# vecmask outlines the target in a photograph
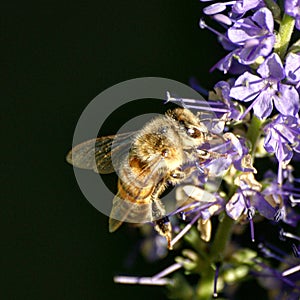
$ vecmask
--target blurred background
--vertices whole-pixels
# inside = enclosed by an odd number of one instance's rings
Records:
[[[148,264],[137,252],[138,234],[124,226],[114,234],[108,234],[108,218],[96,210],[83,196],[76,182],[72,167],[65,162],[65,156],[71,147],[74,130],[79,117],[89,102],[105,89],[125,80],[140,77],[153,76],[170,78],[187,84],[191,76],[196,77],[204,88],[211,88],[222,75],[217,73],[209,74],[209,69],[224,55],[213,34],[199,29],[198,22],[201,15],[201,6],[197,0],[157,0],[145,1],[130,0],[126,1],[87,1],[81,4],[42,3],[33,5],[11,2],[2,7],[0,26],[1,44],[1,122],[2,140],[1,179],[1,280],[0,299],[142,299],[166,299],[164,288],[154,287],[128,286],[114,284],[112,279],[115,274],[150,276],[158,272],[171,263],[172,258],[156,263]]]

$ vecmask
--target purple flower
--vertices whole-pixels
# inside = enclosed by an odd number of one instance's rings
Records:
[[[251,172],[255,173],[257,172],[255,168],[254,167],[253,168],[251,155],[249,154],[249,150],[246,145],[246,140],[241,137],[239,137],[239,139],[235,136],[229,133],[224,134],[224,137],[228,137],[228,134],[232,136],[230,140],[231,140],[233,146],[237,151],[235,156],[231,156],[232,160],[232,162],[236,170],[244,172]]]
[[[204,8],[203,12],[208,15],[213,15],[219,13],[223,11],[228,7],[232,7],[232,12],[238,14],[243,14],[248,11],[252,9],[257,7],[258,5],[262,3],[262,1],[260,0],[253,0],[249,1],[243,0],[237,0],[239,1],[219,2],[215,3],[208,6]],[[204,0],[200,0],[203,2],[208,2],[210,1]]]
[[[236,54],[238,50],[234,44],[228,39],[228,37],[209,26],[207,25],[203,19],[200,19],[199,23],[199,27],[202,29],[207,29],[209,30],[218,36],[219,41],[222,45],[224,49],[228,51],[232,51],[211,68],[210,71],[211,72],[216,68],[217,68],[225,73],[229,70],[232,64],[233,59]]]
[[[300,82],[300,54],[298,53],[292,53],[292,52],[287,55],[285,63],[285,70],[287,82],[293,85],[298,86]]]
[[[201,28],[206,28],[217,34],[220,42],[226,51],[232,51],[222,59],[213,67],[211,71],[216,68],[226,73],[231,69],[233,63],[237,61],[239,62],[238,68],[241,69],[243,65],[248,65],[256,61],[256,59],[262,56],[265,57],[270,54],[275,42],[275,36],[273,33],[273,28],[274,22],[272,14],[267,8],[262,8],[255,13],[252,17],[249,17],[236,21],[229,19],[236,23],[227,31],[227,36],[218,32],[209,26],[202,20],[199,23]],[[224,22],[226,16],[220,15],[216,15],[214,20],[229,25],[228,16]],[[235,74],[238,74],[237,70],[233,70]],[[242,74],[240,70],[239,74]]]
[[[215,94],[217,99],[222,101],[225,105],[225,106],[228,110],[227,115],[228,113],[228,118],[235,119],[233,120],[238,120],[241,113],[240,111],[237,103],[232,101],[232,100],[229,95],[230,95],[230,90],[231,88],[229,83],[225,81],[221,81],[214,85]],[[212,94],[209,95],[212,96]]]
[[[226,212],[228,216],[235,220],[239,219],[244,215],[249,220],[251,228],[251,238],[254,242],[254,228],[253,219],[256,210],[265,217],[269,219],[274,219],[275,217],[276,211],[265,199],[259,192],[251,190],[246,190],[238,189],[237,191],[229,201],[226,205]]]
[[[218,147],[212,148],[212,150],[217,150],[222,153],[226,153],[226,157],[219,158],[219,160],[215,159],[213,163],[215,162],[220,164],[222,162],[223,169],[219,168],[224,171],[228,169],[230,165],[234,166],[236,170],[244,172],[252,172],[256,173],[255,169],[252,165],[251,155],[249,154],[249,150],[246,145],[246,141],[243,138],[235,136],[233,133],[228,132],[223,135],[224,142]],[[221,175],[221,172],[217,173]]]
[[[275,211],[274,218],[276,222],[282,221],[286,223],[289,223],[289,219],[287,217],[287,211],[285,203],[284,205],[282,187],[279,183],[275,180],[271,182],[269,186],[268,186],[263,190],[262,194],[268,203],[273,207]]]
[[[298,30],[300,30],[300,1],[298,0],[286,0],[285,3],[285,13],[295,18],[295,25]]]
[[[280,59],[278,55],[273,53],[261,64],[257,71],[257,72],[261,77],[252,74],[247,72],[240,76],[236,81],[230,92],[230,96],[241,101],[247,102],[254,100],[244,114],[245,115],[253,108],[255,115],[261,119],[268,117],[271,113],[273,109],[273,101],[276,108],[281,114],[296,116],[299,110],[299,95],[297,91],[293,86],[281,83],[281,82],[285,77],[285,70],[284,70]]]
[[[235,184],[239,187],[236,192],[232,197],[226,204],[226,212],[231,219],[237,220],[245,216],[249,220],[251,228],[251,236],[253,242],[254,240],[254,231],[253,218],[256,210],[260,214],[268,219],[274,220],[276,214],[276,210],[264,197],[260,192],[262,186],[254,177],[253,173],[243,173],[235,180]]]
[[[179,207],[175,212],[171,213],[171,215],[175,213],[182,213],[182,216],[184,216],[184,219],[188,219],[190,220],[196,216],[200,211],[201,213],[200,215],[203,220],[207,220],[211,218],[215,214],[221,211],[224,207],[224,199],[220,197],[220,195],[216,193],[210,193],[199,187],[194,185],[188,184],[177,188],[176,193],[177,204]]]
[[[239,52],[239,49],[235,49],[235,50],[231,52],[215,64],[210,70],[210,72],[214,71],[216,68],[223,72],[225,74],[228,72],[232,74],[238,75],[242,74],[247,71],[251,69],[248,65],[244,65],[239,62],[236,58]],[[220,41],[225,50],[226,50],[225,46],[224,46],[226,43],[226,39],[220,40]]]
[[[217,138],[209,143],[203,144],[200,149],[197,150],[200,155],[202,151],[204,155],[209,154],[209,157],[203,160],[196,163],[197,168],[196,172],[198,180],[204,185],[210,178],[214,178],[215,183],[217,177],[222,177],[228,170],[232,165],[236,168],[234,169],[244,172],[256,172],[255,168],[252,165],[252,160],[249,154],[249,150],[246,146],[244,139],[236,137],[233,133],[228,132],[223,134],[222,138]]]
[[[235,49],[237,50],[231,52],[228,54],[214,65],[211,69],[210,71],[212,71],[217,68],[221,71],[223,71],[225,75],[228,71],[229,71],[233,63],[235,55],[238,51],[238,49]]]
[[[238,189],[234,195],[229,201],[226,205],[226,211],[229,216],[235,220],[239,219],[243,213],[248,215],[248,211],[252,209],[256,209],[260,214],[268,219],[273,220],[276,214],[276,210],[273,206],[269,204],[261,193],[257,191],[257,187],[246,184],[242,184],[242,187]]]
[[[226,119],[230,118],[235,119],[240,115],[240,111],[238,111],[238,104],[232,101],[229,96],[230,87],[228,83],[223,81],[215,84],[215,93],[209,92],[209,101],[202,99],[198,99],[180,98],[174,97],[167,91],[167,98],[166,103],[171,102],[176,103],[180,103],[184,107],[191,110],[195,110],[199,112],[199,117],[204,124],[208,127],[211,132],[216,133],[222,133],[224,126],[224,121],[222,121],[226,115]],[[193,87],[199,89],[201,88],[193,81]],[[219,125],[223,122],[223,126]]]
[[[276,209],[276,215],[275,217],[276,221],[281,221],[291,226],[296,227],[300,219],[299,215],[292,207],[296,205],[300,194],[300,189],[295,186],[293,181],[290,181],[291,173],[290,175],[289,165],[287,167],[281,176],[283,178],[278,178],[273,172],[269,171],[266,173],[267,177],[265,177],[264,182],[265,189],[262,192],[262,194],[269,204]],[[281,174],[282,170],[278,170],[278,174]]]
[[[243,213],[249,209],[250,209],[250,205],[247,205],[248,200],[247,202],[245,195],[242,191],[243,190],[238,189],[236,193],[234,195],[229,201],[226,205],[226,211],[227,213],[232,219],[237,220],[240,218]]]
[[[233,4],[232,11],[235,13],[239,14],[243,14],[248,11],[252,9],[256,8],[259,6],[264,5],[263,1],[259,0],[250,0],[252,1],[247,0],[241,1],[237,1],[234,6]]]
[[[188,220],[189,222],[173,239],[171,243],[172,246],[186,234],[191,228],[194,223],[198,221],[198,229],[202,228],[201,229],[201,238],[207,241],[209,240],[211,232],[211,228],[210,219],[212,215],[217,214],[224,209],[224,199],[216,193],[210,193],[199,187],[194,185],[187,184],[176,189],[176,195],[177,205],[180,207],[173,212],[169,216],[179,214],[183,220]]]
[[[229,27],[227,34],[230,41],[236,45],[240,49],[237,53],[238,59],[240,63],[248,65],[254,63],[258,57],[262,56],[265,57],[269,55],[274,45],[275,41],[275,37],[273,32],[274,26],[274,22],[272,14],[270,10],[266,8],[260,8],[253,16],[238,20],[230,29]]]
[[[278,115],[272,122],[267,125],[264,129],[267,135],[265,139],[264,146],[267,152],[271,153],[275,153],[277,160],[286,164],[290,161],[293,155],[293,151],[300,152],[300,123],[297,117],[290,116]]]

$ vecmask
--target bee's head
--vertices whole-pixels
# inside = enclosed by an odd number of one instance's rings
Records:
[[[181,108],[177,108],[167,112],[167,117],[171,118],[174,122],[174,125],[178,131],[178,133],[183,141],[185,146],[188,148],[190,147],[197,146],[202,144],[206,141],[210,140],[210,135],[206,126],[200,122],[200,121],[192,112],[187,109]]]

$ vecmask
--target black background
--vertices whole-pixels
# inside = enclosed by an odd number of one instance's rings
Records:
[[[133,78],[149,76],[164,77],[187,83],[191,75],[197,77],[204,87],[211,88],[220,75],[208,73],[209,68],[222,57],[222,50],[211,33],[199,29],[198,22],[201,15],[201,7],[198,1],[166,0],[130,1],[101,1],[78,4],[47,3],[30,5],[26,2],[16,4],[12,2],[1,8],[1,22],[0,26],[1,40],[1,130],[2,134],[1,179],[1,277],[0,299],[165,299],[164,288],[115,285],[111,279],[116,273],[150,276],[168,265],[167,261],[151,265],[144,263],[139,256],[133,269],[127,269],[124,261],[136,240],[135,236],[126,235],[126,227],[114,234],[108,234],[107,218],[91,206],[81,193],[74,176],[72,168],[65,161],[65,155],[71,146],[73,134],[78,118],[88,103],[103,90],[117,83]]]

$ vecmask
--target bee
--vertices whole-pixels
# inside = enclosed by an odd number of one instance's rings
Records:
[[[126,133],[92,139],[76,146],[69,152],[66,158],[68,162],[76,167],[93,170],[98,173],[103,174],[118,172],[118,191],[114,198],[109,221],[109,231],[113,232],[119,228],[123,222],[140,223],[153,222],[158,233],[166,238],[169,250],[171,249],[172,229],[171,224],[166,214],[165,208],[159,197],[169,185],[175,185],[181,182],[188,176],[187,171],[182,168],[185,164],[197,161],[202,158],[207,159],[208,151],[199,150],[203,144],[215,137],[204,124],[200,122],[199,118],[186,108],[176,108],[167,111],[165,115],[156,117],[144,125],[142,129],[136,132]]]

